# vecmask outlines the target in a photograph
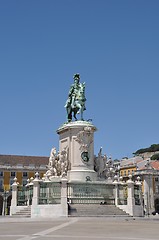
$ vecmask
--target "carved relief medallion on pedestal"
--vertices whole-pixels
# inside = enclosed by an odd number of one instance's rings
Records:
[[[93,131],[91,127],[87,126],[88,127],[84,127],[84,129],[78,133],[76,139],[75,139],[80,145],[81,157],[82,159],[86,164],[89,160],[89,154],[90,146],[93,141]]]

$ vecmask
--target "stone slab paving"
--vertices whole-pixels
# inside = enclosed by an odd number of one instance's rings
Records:
[[[58,218],[41,220],[27,219],[0,218],[0,240],[33,240],[31,239],[40,240],[46,240],[50,239],[57,240],[83,240],[88,239],[95,240],[99,239],[100,240],[153,240],[159,240],[158,228],[159,230],[159,218],[120,218],[90,217],[88,218]]]

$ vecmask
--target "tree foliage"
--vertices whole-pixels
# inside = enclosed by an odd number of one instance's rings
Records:
[[[159,154],[154,154],[151,158],[151,160],[159,160]]]
[[[154,152],[159,151],[159,144],[152,144],[151,146],[147,148],[143,148],[138,150],[134,153],[136,155],[147,152]]]

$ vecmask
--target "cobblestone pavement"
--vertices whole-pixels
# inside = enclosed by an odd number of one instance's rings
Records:
[[[40,240],[46,240],[50,239],[57,240],[66,240],[70,239],[75,240],[83,240],[88,239],[95,240],[99,239],[100,240],[153,240],[159,240],[158,232],[159,226],[159,218],[147,218],[142,219],[134,218],[120,218],[91,217],[87,218],[56,218],[48,220],[19,219],[7,218],[0,218],[0,240],[33,240],[31,239]]]

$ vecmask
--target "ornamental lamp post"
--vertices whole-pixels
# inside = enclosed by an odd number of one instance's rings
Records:
[[[3,214],[4,216],[7,215],[7,200],[9,195],[9,191],[6,191],[4,186],[4,192],[2,193],[3,199]]]

